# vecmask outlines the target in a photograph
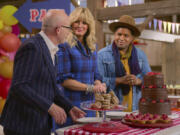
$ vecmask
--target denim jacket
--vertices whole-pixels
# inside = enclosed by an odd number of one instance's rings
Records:
[[[100,74],[103,78],[102,81],[107,84],[108,91],[116,89],[115,88],[115,80],[116,76],[115,71],[115,62],[112,49],[112,44],[102,49],[98,52],[98,69]],[[141,73],[136,76],[137,77],[143,81],[143,79],[144,75],[148,72],[151,72],[150,66],[149,66],[147,58],[144,52],[138,48],[135,49],[137,49],[137,53],[139,65],[141,70]],[[141,88],[138,86],[133,86],[133,106],[132,110],[138,110],[138,104],[139,100],[141,97]],[[120,88],[118,91],[114,91],[121,102],[122,102],[123,98],[122,92]]]

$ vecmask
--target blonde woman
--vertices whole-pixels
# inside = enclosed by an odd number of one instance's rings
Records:
[[[59,45],[59,51],[57,52],[58,58],[57,64],[58,63],[59,63],[57,67],[58,71],[58,75],[57,79],[60,84],[64,87],[64,92],[65,96],[69,98],[72,101],[73,105],[78,105],[76,106],[80,107],[80,103],[86,101],[91,100],[95,97],[90,93],[99,92],[106,92],[106,85],[102,83],[101,82],[101,78],[98,72],[97,63],[96,41],[95,34],[95,24],[93,16],[87,8],[77,7],[70,15],[70,23],[72,30],[72,32],[68,35],[67,39],[67,43],[63,44],[64,45]],[[92,112],[87,112],[87,116],[93,116]],[[69,119],[68,121],[68,125],[73,123]]]

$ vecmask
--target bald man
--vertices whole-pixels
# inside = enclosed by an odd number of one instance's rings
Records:
[[[77,118],[84,117],[85,113],[73,105],[64,97],[62,95],[56,84],[56,75],[54,65],[54,55],[58,49],[57,45],[64,42],[70,28],[69,25],[69,19],[64,10],[49,10],[43,20],[42,25],[42,29],[40,33],[29,39],[23,43],[17,52],[15,57],[14,66],[14,70],[12,82],[8,97],[0,119],[0,124],[4,125],[4,135],[50,135],[52,124],[51,116],[53,117],[58,124],[62,124],[66,121],[67,113],[71,116],[73,120],[76,120]]]

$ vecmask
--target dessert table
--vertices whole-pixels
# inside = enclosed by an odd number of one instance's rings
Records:
[[[131,128],[127,131],[119,133],[111,133],[106,135],[117,135],[117,134],[122,135],[180,135],[180,111],[173,111],[173,114],[178,114],[179,116],[178,118],[174,119],[173,120],[173,126],[166,128],[141,128],[129,127]],[[57,135],[105,135],[107,134],[105,133],[91,133],[83,130],[82,127],[83,124],[76,124],[68,127],[62,128],[56,130]],[[114,125],[117,122],[119,121],[114,121]]]

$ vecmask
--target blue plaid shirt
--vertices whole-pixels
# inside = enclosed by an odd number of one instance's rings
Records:
[[[57,80],[58,84],[63,82],[65,80],[70,78],[78,81],[82,83],[89,84],[94,84],[94,81],[97,80],[101,80],[100,74],[98,73],[97,60],[97,51],[91,52],[89,48],[85,46],[84,47],[79,41],[76,46],[72,47],[72,48],[66,43],[59,45],[59,50],[57,53],[58,58],[57,63],[58,63],[57,68]],[[65,88],[64,91],[65,96],[69,98],[72,101],[73,105],[80,107],[80,103],[84,101],[93,100],[94,97],[95,96],[89,93],[88,94],[84,91],[75,91]],[[87,51],[86,51],[85,47],[87,48]]]

